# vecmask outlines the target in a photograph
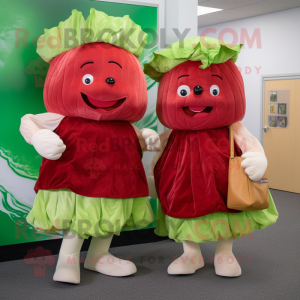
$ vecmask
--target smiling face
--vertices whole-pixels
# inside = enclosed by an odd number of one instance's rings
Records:
[[[51,62],[44,89],[44,99],[47,111],[71,117],[80,117],[95,120],[107,121],[114,120],[119,120],[131,122],[136,122],[142,118],[147,108],[147,89],[146,80],[139,62],[137,58],[132,54],[123,49],[104,43],[92,43],[77,47],[61,54],[53,59]]]
[[[235,122],[242,120],[245,114],[245,97],[243,79],[236,65],[230,60],[221,64],[213,64],[204,70],[200,69],[201,62],[196,62],[188,61],[179,65],[167,73],[163,76],[159,86],[157,109],[157,114],[160,122],[168,128],[182,130],[193,130],[212,129],[227,126]]]

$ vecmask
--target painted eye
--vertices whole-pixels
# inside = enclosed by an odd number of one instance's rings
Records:
[[[189,87],[185,85],[183,85],[179,87],[177,91],[178,95],[181,97],[185,97],[189,95],[190,93],[191,92]]]
[[[93,76],[89,74],[87,74],[83,76],[82,81],[85,85],[88,85],[92,84],[93,80]]]
[[[220,90],[218,86],[216,85],[212,85],[210,89],[210,92],[212,96],[218,96],[220,92]]]

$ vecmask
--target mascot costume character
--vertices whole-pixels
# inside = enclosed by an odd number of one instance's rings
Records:
[[[127,16],[121,18],[109,16],[92,8],[89,17],[85,20],[80,12],[73,10],[69,19],[60,23],[58,27],[46,30],[44,35],[39,38],[37,52],[45,61],[50,62],[50,67],[46,78],[44,90],[44,102],[48,113],[35,115],[29,114],[22,117],[20,131],[26,141],[34,146],[43,159],[35,189],[37,193],[33,207],[27,218],[28,223],[40,230],[65,230],[54,277],[55,281],[78,284],[80,280],[79,257],[83,241],[91,236],[92,240],[84,265],[86,269],[113,276],[127,276],[136,272],[136,267],[132,262],[112,256],[108,251],[114,234],[119,235],[122,229],[142,228],[151,223],[154,217],[148,198],[149,193],[144,168],[141,160],[143,151],[147,151],[145,139],[160,141],[158,135],[151,129],[140,130],[132,124],[142,118],[147,108],[147,89],[145,76],[138,60],[146,44],[147,34]],[[50,42],[54,36],[58,41],[54,47]],[[73,39],[69,41],[70,31],[72,31]],[[147,147],[150,151],[155,145]]]
[[[204,266],[204,261],[198,244],[208,241],[217,241],[214,263],[216,274],[221,276],[234,277],[241,275],[241,268],[232,251],[233,240],[244,235],[249,234],[255,229],[261,229],[276,222],[278,215],[271,196],[266,194],[269,204],[267,209],[255,211],[239,211],[227,208],[229,157],[229,126],[231,124],[235,143],[235,156],[243,156],[242,168],[252,181],[259,181],[265,173],[267,166],[267,160],[261,145],[240,122],[244,118],[246,106],[243,79],[235,63],[242,45],[233,46],[221,41],[206,37],[196,37],[187,39],[173,44],[159,53],[155,53],[150,63],[146,64],[144,72],[159,83],[157,114],[161,123],[169,129],[161,135],[161,150],[156,152],[148,179],[150,194],[153,198],[159,198],[160,204],[158,209],[156,233],[160,236],[166,236],[183,244],[184,254],[168,267],[168,274],[191,274]]]

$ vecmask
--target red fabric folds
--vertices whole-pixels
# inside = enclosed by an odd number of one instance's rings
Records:
[[[62,156],[59,160],[54,161],[43,158],[43,160],[38,180],[35,186],[35,192],[39,190],[68,189],[80,195],[91,197],[124,198],[140,197],[149,195],[148,187],[144,169],[141,159],[142,153],[138,138],[134,129],[130,123],[122,121],[101,122],[79,118],[65,117],[55,131],[65,143],[66,149]]]
[[[121,48],[105,43],[101,43],[96,42],[82,45],[65,52],[55,57],[51,62],[45,83],[44,90],[44,101],[48,112],[56,113],[70,117],[80,117],[88,119],[104,121],[118,120],[127,121],[131,123],[139,121],[143,117],[147,107],[147,83],[141,65],[136,57],[129,52]],[[104,109],[96,108],[88,104],[85,100],[86,97],[93,99],[93,104],[100,107],[106,102],[113,102],[119,100],[126,99],[124,103],[113,110],[108,111]],[[94,80],[89,84],[85,84],[83,79],[85,75],[89,75]],[[115,84],[107,84],[107,78],[114,78]],[[97,101],[101,102],[102,104],[97,105]]]
[[[185,130],[198,130],[218,128],[227,126],[238,121],[242,120],[245,114],[246,105],[243,79],[236,65],[230,59],[227,62],[219,64],[213,64],[203,70],[200,68],[201,62],[188,61],[181,64],[164,74],[160,83],[159,87],[157,105],[157,115],[161,123],[167,127],[172,129]],[[212,107],[211,111],[207,116],[201,115],[192,117],[184,113],[183,107]],[[182,86],[186,86],[190,89],[190,93],[183,97],[178,94],[178,88]],[[218,96],[212,95],[211,90],[213,86],[219,86],[220,92]],[[198,96],[194,91],[195,86],[202,86],[203,92]]]
[[[217,211],[234,213],[238,211],[228,209],[226,204],[227,200],[229,157],[229,133],[228,126],[211,130],[173,130],[163,153],[156,165],[154,171],[156,189],[164,214],[176,218],[194,218],[204,216]],[[235,155],[242,155],[240,150],[235,144]]]

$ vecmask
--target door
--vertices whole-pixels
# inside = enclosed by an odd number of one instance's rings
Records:
[[[270,188],[296,193],[300,193],[300,79],[293,79],[291,80],[270,80],[264,82],[265,93],[264,98],[264,127],[269,128],[264,130],[264,148],[268,161],[268,176]]]

